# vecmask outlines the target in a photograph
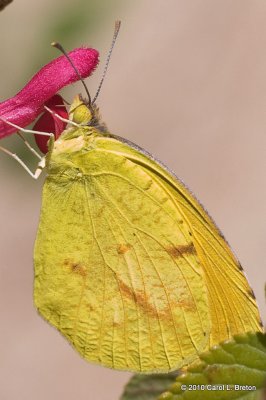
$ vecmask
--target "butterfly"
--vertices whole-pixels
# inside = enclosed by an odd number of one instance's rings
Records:
[[[56,141],[50,140],[48,152],[46,156],[47,175],[43,190],[41,215],[34,253],[35,272],[34,295],[35,304],[39,312],[51,325],[55,326],[86,360],[112,368],[146,373],[172,371],[190,363],[211,346],[230,338],[235,334],[251,331],[261,331],[262,327],[255,298],[240,265],[223,236],[211,218],[192,194],[173,173],[146,151],[125,139],[110,133],[101,121],[96,105],[89,105],[78,95],[70,108],[71,124]]]

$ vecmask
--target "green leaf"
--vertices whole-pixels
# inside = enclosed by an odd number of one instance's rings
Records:
[[[174,373],[164,374],[140,375],[138,374],[134,375],[126,386],[124,392],[119,400],[153,400],[155,399],[174,382],[178,374],[177,372],[172,372]]]
[[[233,340],[227,341],[213,348],[200,356],[201,361],[188,368],[187,372],[180,374],[173,385],[159,397],[159,400],[226,400],[238,399],[249,400],[261,399],[261,395],[266,381],[266,335],[259,333],[249,333],[235,336]]]

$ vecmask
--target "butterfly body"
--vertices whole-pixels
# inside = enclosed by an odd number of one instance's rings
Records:
[[[86,359],[112,368],[144,372],[162,372],[174,370],[192,361],[210,345],[226,340],[236,333],[261,329],[256,302],[238,262],[213,222],[198,202],[176,177],[147,153],[136,146],[107,132],[97,118],[90,124],[90,116],[83,107],[80,127],[72,127],[66,130],[56,142],[51,144],[47,159],[48,173],[44,187],[41,218],[35,246],[35,304],[41,315],[59,330]],[[71,109],[76,110],[80,103],[76,99]]]

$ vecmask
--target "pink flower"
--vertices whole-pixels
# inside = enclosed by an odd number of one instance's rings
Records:
[[[34,131],[53,133],[56,140],[64,130],[66,127],[67,123],[61,120],[57,117],[46,110],[40,117],[35,124],[33,128]],[[45,104],[50,110],[64,118],[68,120],[68,113],[66,107],[64,106],[64,102],[61,96],[57,94],[48,100]],[[37,145],[42,153],[46,154],[48,151],[48,145],[49,137],[45,135],[35,134],[35,140]]]
[[[59,135],[66,125],[50,114],[44,109],[44,104],[63,117],[67,117],[67,111],[62,105],[63,103],[59,95],[53,97],[58,91],[67,85],[73,83],[79,79],[76,73],[65,56],[60,56],[42,68],[17,95],[1,103],[0,104],[0,118],[15,124],[22,128],[27,126],[32,122],[43,112],[45,113],[39,120],[34,128],[46,132],[54,132]],[[93,72],[97,65],[99,55],[96,49],[88,48],[78,48],[68,54],[83,78],[87,77]],[[17,129],[0,120],[0,139],[14,133]],[[45,145],[41,144],[41,150],[45,150]],[[58,105],[62,107],[55,107]]]

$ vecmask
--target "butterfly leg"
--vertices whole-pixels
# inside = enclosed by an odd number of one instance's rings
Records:
[[[78,124],[68,119],[61,117],[60,115],[53,111],[51,109],[46,106],[43,107],[51,114],[60,120],[76,127],[80,127],[80,124]]]
[[[33,179],[38,179],[41,173],[45,166],[45,157],[41,157],[31,146],[23,136],[20,132],[17,132],[31,152],[35,154],[39,159],[40,160],[34,173],[28,167],[16,154],[1,146],[0,145],[0,150],[10,156],[18,162],[28,173]],[[0,117],[0,120],[8,125],[9,125],[15,128],[19,131],[26,133],[40,134],[41,135],[48,136],[53,138],[53,133],[51,133],[36,131],[28,129],[22,128],[15,124]]]
[[[24,141],[24,143],[29,150],[40,160],[42,159],[42,157],[30,144],[24,137],[21,133],[22,132],[17,132],[18,136]]]
[[[40,175],[45,166],[45,157],[41,158],[40,162],[39,162],[37,167],[34,173],[30,170],[24,162],[15,154],[1,146],[0,147],[0,151],[2,151],[13,158],[14,159],[24,168],[33,179],[38,179],[38,178]]]
[[[53,136],[53,133],[44,132],[38,131],[22,128],[19,126],[9,121],[5,120],[5,119],[0,117],[0,121],[1,121],[15,128],[19,131],[23,132],[24,133],[30,133],[40,135],[46,136],[50,137]]]

